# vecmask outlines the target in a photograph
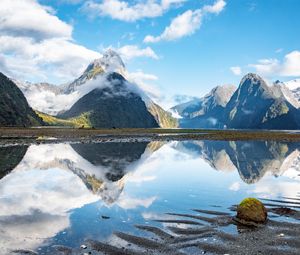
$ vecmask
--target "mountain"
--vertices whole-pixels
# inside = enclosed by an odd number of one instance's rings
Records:
[[[144,128],[159,127],[158,123],[147,109],[145,103],[139,95],[128,88],[128,85],[124,77],[117,73],[111,73],[106,77],[109,86],[101,88],[96,88],[78,100],[70,109],[59,116],[57,116],[64,119],[73,118],[85,114],[87,115],[88,121],[92,127],[110,128],[114,127],[123,128]]]
[[[94,60],[86,69],[80,77],[68,85],[64,89],[64,93],[71,93],[82,88],[92,82],[94,84],[90,87],[97,87],[82,97],[68,110],[58,116],[65,119],[73,118],[84,114],[88,120],[89,126],[108,128],[113,127],[139,127],[143,128],[156,127],[170,128],[177,127],[177,120],[168,112],[155,103],[142,91],[134,84],[131,83],[126,79],[127,73],[124,63],[118,54],[111,49],[104,53],[102,58]]]
[[[251,129],[299,129],[299,112],[286,98],[278,87],[274,86],[268,86],[264,80],[259,76],[255,74],[249,73],[242,80],[239,86],[227,104],[224,113],[224,120],[228,128]]]
[[[220,122],[222,118],[222,114],[226,105],[235,91],[236,87],[232,85],[224,85],[222,86],[218,86],[212,89],[208,94],[201,98],[195,98],[194,100],[175,106],[171,108],[171,112],[174,112],[183,117],[180,120],[180,126],[193,128],[200,127],[223,127],[223,124]]]
[[[181,116],[187,118],[192,118],[204,115],[211,112],[225,107],[227,103],[237,88],[233,85],[224,85],[222,86],[218,86],[212,89],[208,94],[201,98],[196,98],[188,102],[172,107],[171,110],[178,113]]]
[[[106,73],[118,73],[124,77],[126,76],[126,70],[125,65],[122,60],[120,56],[114,51],[110,49],[108,49],[103,55],[102,57],[91,62],[81,76],[69,84],[63,85],[61,87],[62,90],[65,94],[69,94],[77,90],[79,86],[80,86],[84,84],[88,81],[96,78],[98,75],[102,75]]]
[[[76,79],[70,83],[57,86],[45,83],[34,84],[18,82],[18,85],[22,90],[30,103],[48,125],[80,126],[104,128],[119,127],[134,127],[146,128],[155,127],[172,128],[178,126],[178,121],[168,112],[155,103],[135,84],[131,83],[126,79],[127,73],[124,63],[118,54],[112,50],[107,50],[102,57],[91,62],[81,75]]]
[[[27,126],[42,125],[43,123],[41,119],[37,115],[30,107],[25,97],[22,92],[13,81],[0,72],[0,126]]]

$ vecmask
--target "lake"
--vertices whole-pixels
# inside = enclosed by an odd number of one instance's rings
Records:
[[[300,143],[295,143],[264,141],[189,141],[117,142],[112,141],[103,143],[66,143],[31,145],[27,146],[13,145],[0,147],[0,254],[7,254],[11,252],[33,254],[64,254],[90,252],[90,254],[101,254],[101,246],[108,254],[120,254],[128,248],[140,253],[144,250],[158,254],[159,247],[154,243],[160,241],[152,233],[160,237],[171,235],[176,238],[182,234],[184,230],[203,224],[219,212],[223,215],[234,215],[233,207],[246,197],[257,197],[271,208],[286,206],[296,211],[300,204]],[[190,240],[177,250],[187,254],[200,254],[210,249],[188,244],[195,238]],[[298,218],[271,212],[272,219],[293,224],[299,223]],[[217,227],[229,235],[239,235],[240,229],[234,224],[222,224]],[[217,238],[211,235],[196,237],[209,243],[218,242]],[[99,241],[98,251],[92,251],[88,240]],[[150,239],[153,243],[139,240],[135,241],[134,236]],[[298,245],[290,250],[297,253]]]

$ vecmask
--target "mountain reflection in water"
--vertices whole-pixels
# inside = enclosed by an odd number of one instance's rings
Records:
[[[152,209],[151,213],[146,209],[158,207],[172,199],[179,199],[186,190],[174,187],[170,188],[172,184],[185,182],[191,189],[197,186],[197,178],[206,178],[197,175],[204,171],[202,162],[209,163],[207,167],[223,172],[238,173],[243,183],[255,185],[265,176],[283,176],[295,181],[299,179],[299,165],[300,155],[298,143],[284,143],[260,141],[186,141],[182,142],[139,142],[135,143],[121,142],[116,142],[88,144],[51,144],[24,146],[0,147],[0,247],[4,252],[13,249],[26,249],[35,250],[39,247],[47,245],[47,241],[65,230],[74,228],[71,216],[72,212],[91,204],[101,201],[101,206],[107,207],[109,211],[114,207],[120,208],[114,213],[116,214],[123,210],[125,215],[131,210],[145,209],[140,214],[146,220],[150,214],[160,213]],[[198,170],[189,176],[188,169],[181,169],[181,173],[173,169],[180,166],[183,162],[187,162],[186,168],[193,167]],[[211,195],[218,191],[208,182],[206,188]],[[169,202],[168,208],[178,209],[179,204]],[[153,189],[147,192],[147,182],[154,182]],[[241,184],[235,185],[239,180],[234,179],[236,183],[229,189],[238,190]],[[214,174],[214,181],[219,184],[224,181]],[[126,185],[131,183],[138,185],[125,190]],[[113,230],[114,225],[110,225],[106,239]],[[255,192],[260,192],[263,187],[255,186]],[[86,224],[86,232],[90,231],[91,226]],[[191,200],[190,207],[199,206],[192,204],[196,200]],[[69,245],[74,245],[71,240],[66,240]],[[287,183],[279,183],[282,187]],[[99,205],[94,210],[100,210]],[[266,191],[266,185],[262,190]],[[83,236],[78,239],[84,240]],[[201,191],[199,195],[201,201]]]
[[[250,184],[258,182],[268,171],[275,176],[278,176],[284,173],[287,169],[292,168],[298,169],[298,162],[300,159],[299,143],[281,143],[270,141],[190,141],[185,142],[176,143],[175,148],[181,151],[185,151],[190,154],[201,157],[213,168],[220,171],[238,171],[241,179],[246,183]]]

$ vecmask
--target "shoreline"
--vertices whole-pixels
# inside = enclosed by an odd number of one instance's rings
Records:
[[[99,142],[136,142],[159,141],[172,141],[195,140],[207,140],[240,141],[255,140],[291,142],[300,142],[300,132],[294,131],[258,130],[219,130],[197,129],[86,129],[64,128],[59,127],[57,128],[43,128],[0,128],[0,145],[7,144],[29,144],[71,142],[80,142],[84,143]]]

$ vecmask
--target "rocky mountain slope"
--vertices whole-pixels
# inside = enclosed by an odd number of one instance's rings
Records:
[[[32,106],[41,113],[40,114],[47,123],[48,119],[50,125],[65,125],[78,126],[78,123],[91,127],[107,128],[114,127],[159,127],[170,128],[179,126],[177,120],[169,113],[156,104],[135,84],[130,83],[126,78],[127,72],[124,63],[118,54],[112,50],[108,50],[101,58],[93,61],[79,77],[70,83],[59,86],[48,84],[34,84],[20,83],[19,86],[24,92]],[[54,116],[59,118],[52,118]]]
[[[204,127],[217,127],[222,128],[224,124],[221,121],[222,113],[228,102],[235,91],[236,87],[232,85],[224,85],[222,86],[218,86],[212,89],[208,94],[203,97],[198,99],[196,98],[193,100],[186,103],[181,104],[171,108],[171,111],[175,112],[183,117],[180,121],[180,126],[188,128]]]
[[[300,129],[300,103],[295,96],[297,88],[293,81],[293,86],[289,84],[283,83],[278,81],[269,86],[259,75],[248,73],[241,81],[237,90],[232,86],[228,86],[216,87],[208,94],[202,98],[193,100],[184,104],[176,106],[170,109],[183,117],[180,120],[180,127],[189,128],[225,128],[250,129]]]
[[[258,75],[250,73],[243,78],[238,88],[229,101],[225,108],[224,115],[227,127],[232,128],[261,129],[299,129],[299,111],[291,104],[277,87],[267,85],[265,81]]]
[[[17,87],[15,83],[7,77],[4,74],[0,73],[0,126],[27,126],[42,125],[43,123],[41,119],[37,115],[30,107],[26,99],[21,90]]]
[[[125,79],[119,73],[112,73],[106,77],[110,84],[110,86],[102,88],[96,88],[81,98],[67,111],[58,117],[65,119],[76,117],[86,113],[91,126],[95,127],[108,128],[116,127],[121,128],[144,128],[159,127],[158,123],[147,109],[144,102],[140,96],[129,89]]]
[[[197,99],[197,98],[191,101],[172,107],[171,110],[175,111],[180,115],[184,117],[192,118],[205,115],[217,110],[225,107],[228,102],[237,88],[233,85],[225,85],[221,86],[218,86],[212,89],[208,94],[201,98]]]

